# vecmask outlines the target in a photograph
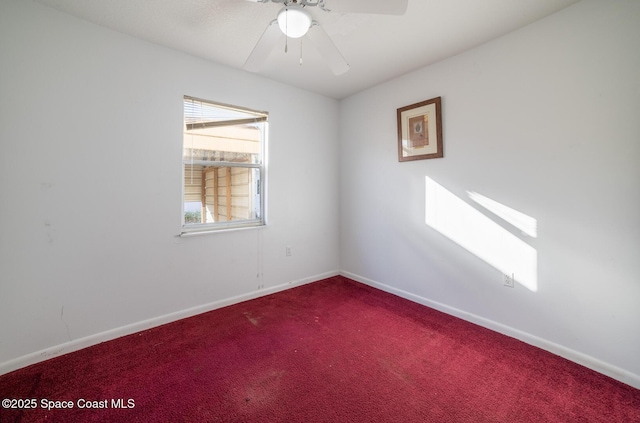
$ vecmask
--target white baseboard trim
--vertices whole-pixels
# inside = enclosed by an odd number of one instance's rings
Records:
[[[51,347],[10,360],[0,364],[0,375],[5,374],[54,357],[70,353],[85,348],[128,335],[186,318],[245,301],[257,298],[316,281],[339,275],[340,271],[336,270],[296,280],[271,287],[243,294],[160,316],[120,327],[84,337]]]
[[[626,370],[602,361],[580,352],[550,341],[491,320],[429,299],[346,271],[341,271],[340,274],[348,278],[423,305],[462,319],[529,344],[547,351],[636,388],[640,390],[640,376]]]

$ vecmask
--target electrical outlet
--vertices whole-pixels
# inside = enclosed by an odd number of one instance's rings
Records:
[[[514,288],[515,282],[514,274],[512,273],[511,275],[505,274],[503,274],[504,287],[505,286],[513,288]]]
[[[291,256],[292,254],[291,250],[291,246],[289,245],[287,245],[285,249],[285,255],[287,256]]]

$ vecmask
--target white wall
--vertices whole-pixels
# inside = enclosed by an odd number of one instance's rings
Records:
[[[336,101],[214,64],[114,32],[24,0],[1,0],[0,13],[0,374],[46,357],[221,305],[331,275],[338,272],[338,166],[337,161],[338,105]],[[181,202],[182,99],[184,94],[270,112],[270,126],[268,184],[268,224],[266,228],[180,238]],[[293,256],[285,257],[286,244],[291,245]]]
[[[640,387],[640,118],[640,1],[582,2],[495,41],[343,100],[340,108],[341,234],[341,269],[350,276],[536,344]],[[445,158],[401,163],[397,161],[396,108],[442,95]],[[535,251],[535,287],[503,287],[501,272],[486,262],[503,263],[502,259],[521,247]],[[537,238],[527,235],[470,199],[469,192],[478,193],[537,220]],[[463,227],[468,238],[476,233],[480,239],[452,239],[425,223],[425,209],[436,209]],[[425,203],[426,176],[456,200]],[[481,257],[468,251],[471,244],[493,248],[493,257]]]

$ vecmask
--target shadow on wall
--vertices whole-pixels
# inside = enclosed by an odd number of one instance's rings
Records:
[[[507,275],[514,275],[515,281],[533,292],[537,292],[537,251],[525,242],[502,227],[430,178],[425,176],[425,223],[496,269]],[[468,192],[471,199],[513,226],[520,229],[526,236],[537,237],[537,220],[477,193]]]

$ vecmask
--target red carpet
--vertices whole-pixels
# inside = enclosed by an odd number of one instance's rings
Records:
[[[43,362],[0,377],[0,398],[34,399],[35,409],[0,409],[0,422],[428,422],[640,422],[640,391],[561,358],[500,334],[341,277],[335,277],[193,317]],[[42,409],[50,401],[71,401],[72,409]],[[79,408],[88,404],[104,408]]]

